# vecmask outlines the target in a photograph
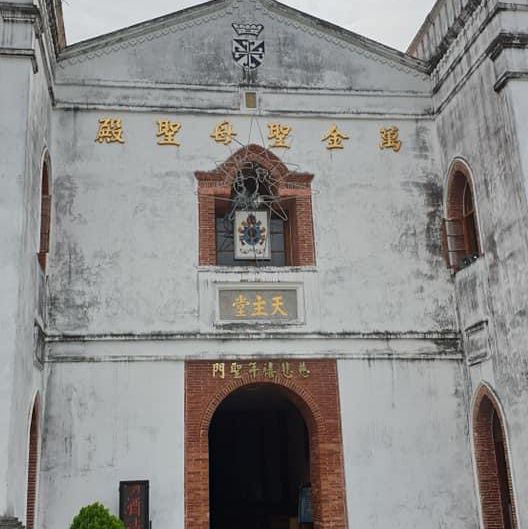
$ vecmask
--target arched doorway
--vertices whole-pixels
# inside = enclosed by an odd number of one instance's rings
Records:
[[[39,450],[39,398],[37,394],[33,406],[29,433],[28,454],[27,487],[26,506],[26,529],[33,529],[35,525],[36,509],[38,468]]]
[[[218,407],[212,419],[209,431],[210,509],[210,529],[288,529],[297,525],[300,493],[308,490],[310,478],[310,453],[308,429],[300,412],[279,386],[268,384],[257,384],[243,387],[230,394]]]
[[[479,392],[475,405],[473,432],[474,436],[475,454],[484,527],[498,529],[517,529],[516,518],[506,438],[503,422],[498,405],[490,391],[484,386]]]
[[[185,446],[184,450],[185,478],[185,529],[211,529],[210,498],[210,459],[209,436],[213,420],[224,402],[228,402],[231,395],[245,388],[266,386],[285,397],[301,415],[307,428],[309,451],[309,471],[313,504],[313,529],[347,529],[346,496],[337,364],[335,360],[321,359],[303,361],[280,359],[265,362],[259,359],[248,359],[244,361],[213,360],[209,361],[189,361],[185,363]],[[271,362],[275,367],[273,380],[266,369]],[[279,366],[288,362],[291,372],[283,373]],[[309,373],[299,374],[299,363],[303,363]],[[223,376],[217,373],[219,365],[223,366]]]

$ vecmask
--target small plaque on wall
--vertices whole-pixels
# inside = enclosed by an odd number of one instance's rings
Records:
[[[127,529],[149,529],[149,481],[124,481],[120,483],[119,491],[120,493],[120,518]]]
[[[287,287],[280,287],[275,285],[258,288],[249,286],[239,287],[218,287],[218,305],[217,322],[222,323],[231,323],[242,322],[253,323],[290,324],[301,323],[302,315],[300,300],[300,288],[295,286]]]

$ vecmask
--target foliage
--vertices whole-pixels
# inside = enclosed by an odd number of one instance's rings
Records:
[[[109,510],[99,503],[96,503],[82,508],[77,516],[76,515],[69,529],[125,529],[123,522],[109,512]]]

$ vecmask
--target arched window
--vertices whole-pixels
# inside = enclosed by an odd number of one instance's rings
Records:
[[[462,162],[458,161],[453,166],[448,182],[446,213],[443,226],[443,237],[445,257],[449,267],[456,271],[469,265],[477,259],[481,254],[473,191],[468,169]]]
[[[516,529],[517,526],[510,471],[507,452],[507,446],[504,428],[499,409],[490,392],[483,388],[475,405],[475,410],[473,428],[475,456],[478,478],[483,520],[485,529]]]
[[[315,264],[315,251],[312,206],[311,174],[291,172],[274,154],[259,146],[249,145],[241,149],[215,170],[208,172],[197,172],[199,209],[199,265],[246,266],[311,266]]]
[[[286,236],[290,227],[289,221],[288,204],[279,197],[269,172],[257,164],[248,161],[236,174],[231,187],[231,193],[229,198],[218,197],[215,204],[217,265],[230,266],[252,266],[262,263],[274,266],[284,266],[291,261],[288,254]]]
[[[37,486],[38,472],[39,446],[39,399],[37,394],[33,407],[29,435],[28,459],[27,486],[26,521],[26,529],[34,529],[35,522]]]
[[[40,240],[38,256],[39,263],[43,271],[46,271],[47,257],[49,250],[50,229],[51,219],[51,201],[49,169],[49,158],[46,156],[43,163],[42,170],[41,191]]]

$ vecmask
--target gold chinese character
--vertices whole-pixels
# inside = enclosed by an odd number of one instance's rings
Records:
[[[158,127],[157,138],[159,136],[158,145],[165,145],[180,146],[180,143],[176,142],[175,136],[181,129],[181,123],[169,121],[170,120],[158,120],[157,123]]]
[[[290,134],[292,130],[291,126],[286,125],[282,125],[278,123],[268,124],[269,133],[267,138],[274,141],[270,145],[271,148],[283,148],[290,149],[290,145],[286,143],[286,139]]]
[[[252,316],[263,317],[261,316],[266,316],[268,315],[265,309],[266,307],[266,301],[262,296],[258,295],[257,295],[253,304],[253,311]]]
[[[307,378],[310,376],[311,372],[307,367],[305,362],[301,362],[300,361],[298,370],[302,378]]]
[[[232,305],[234,307],[236,316],[241,318],[242,317],[247,317],[246,308],[250,303],[247,297],[241,294],[237,297]]]
[[[235,362],[231,364],[231,365],[230,373],[235,377],[233,378],[238,379],[242,378],[241,374],[242,370],[242,365]]]
[[[99,126],[97,134],[95,141],[99,143],[125,143],[123,136],[123,129],[122,120],[120,119],[103,118],[99,120]]]
[[[350,138],[340,131],[338,129],[336,123],[333,126],[321,140],[327,142],[327,150],[340,149],[344,149],[343,140]]]
[[[276,373],[273,366],[273,362],[269,362],[264,366],[263,371],[263,373],[266,378],[273,379],[275,378]]]
[[[233,141],[233,137],[238,135],[234,131],[233,127],[231,123],[227,121],[224,121],[217,124],[213,132],[210,136],[217,142],[225,145],[229,145]]]
[[[382,150],[387,149],[391,149],[395,152],[399,152],[403,143],[399,139],[399,129],[395,126],[387,128],[383,128],[380,130],[381,140],[379,147]]]
[[[256,362],[250,362],[249,365],[249,375],[254,379],[258,376],[259,370],[259,369]]]
[[[287,317],[288,316],[288,312],[286,310],[284,306],[284,300],[282,295],[275,297],[272,298],[272,316],[279,315]]]
[[[281,365],[281,370],[282,376],[283,376],[288,379],[289,379],[293,378],[293,374],[290,367],[290,363],[288,362],[282,362]]]
[[[225,363],[217,363],[213,364],[213,378],[216,378],[217,376],[222,379],[225,379]]]

